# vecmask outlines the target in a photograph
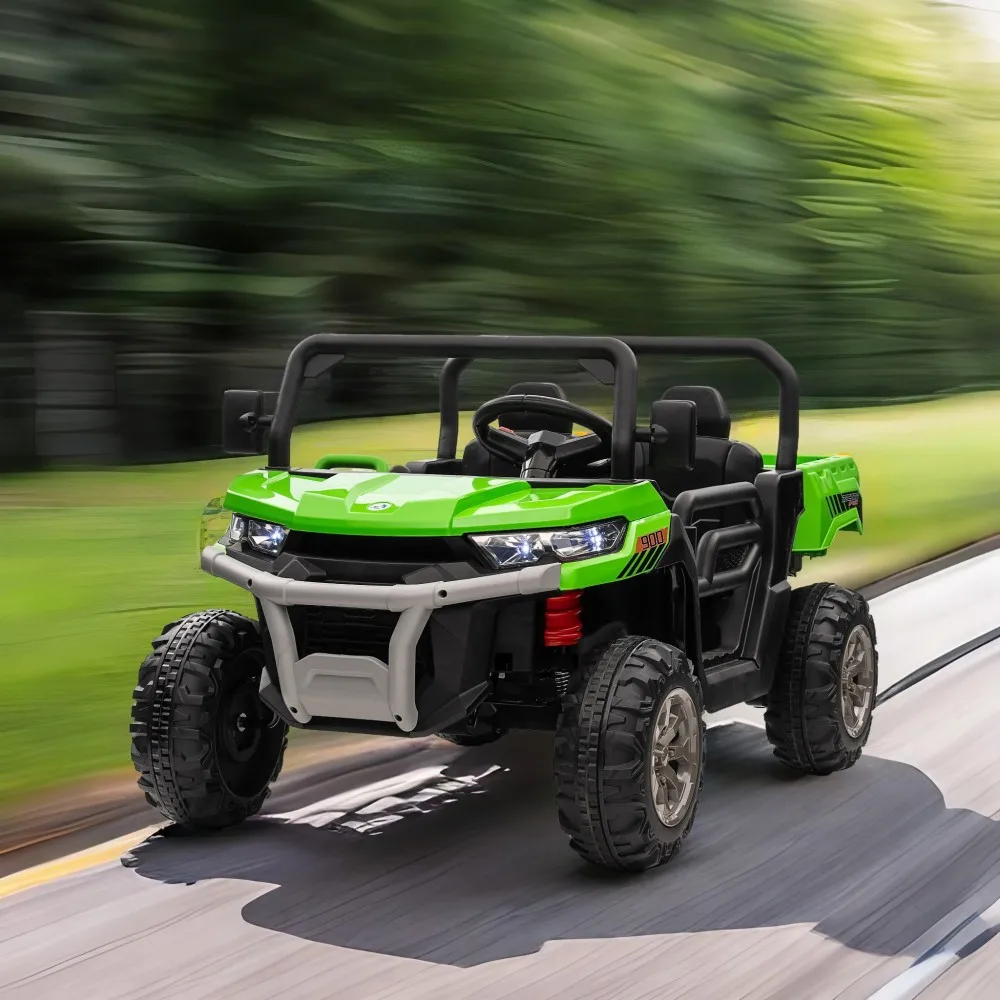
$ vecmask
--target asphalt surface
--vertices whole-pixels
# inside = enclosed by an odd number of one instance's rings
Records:
[[[711,719],[707,778],[695,829],[678,859],[658,871],[622,878],[586,868],[568,848],[556,822],[550,778],[551,737],[530,734],[469,751],[437,746],[351,774],[280,783],[267,816],[210,839],[154,835],[122,859],[0,900],[0,997],[195,998],[335,997],[339,1000],[406,998],[609,998],[633,1000],[764,998],[791,1000],[997,997],[1000,993],[1000,742],[1000,644],[992,642],[879,706],[866,754],[854,769],[824,778],[797,777],[773,760],[755,709],[734,710]],[[1000,553],[989,553],[873,599],[880,649],[880,688],[1000,623]]]

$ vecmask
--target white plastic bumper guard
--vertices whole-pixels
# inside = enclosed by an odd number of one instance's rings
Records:
[[[463,580],[417,584],[371,585],[301,581],[281,578],[247,565],[228,555],[222,545],[214,544],[202,550],[201,565],[206,572],[241,587],[259,599],[271,639],[282,697],[292,715],[304,725],[314,716],[396,723],[402,731],[411,732],[418,722],[415,694],[417,644],[434,609],[482,600],[559,591],[560,565],[551,564]],[[373,656],[314,653],[300,658],[287,607],[300,606],[359,608],[392,611],[400,614],[389,644],[388,664]],[[270,682],[265,671],[262,688]]]

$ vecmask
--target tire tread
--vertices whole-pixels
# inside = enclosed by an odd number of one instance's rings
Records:
[[[840,721],[839,696],[840,670],[844,643],[852,627],[859,623],[866,625],[875,644],[875,629],[867,603],[861,595],[830,583],[819,583],[793,591],[778,669],[765,709],[765,728],[776,757],[789,767],[804,773],[823,775],[852,767],[861,756],[871,730],[871,718],[857,739],[850,738]],[[877,686],[877,651],[875,665]]]
[[[147,802],[179,826],[193,830],[216,829],[236,824],[259,811],[282,767],[287,737],[287,727],[269,781],[257,795],[241,798],[225,787],[214,753],[215,742],[213,701],[220,688],[221,671],[226,661],[260,639],[256,623],[235,611],[207,610],[170,623],[152,643],[152,651],[141,664],[131,712],[131,758]]]
[[[702,730],[702,761],[704,757],[703,699],[700,687],[681,651],[643,637],[625,636],[594,652],[565,697],[555,743],[554,768],[559,821],[573,848],[584,859],[603,868],[637,871],[666,863],[675,856],[693,824],[704,773],[703,766],[693,808],[683,826],[665,837],[658,834],[648,816],[645,750],[661,693],[671,681],[683,675],[694,696]]]

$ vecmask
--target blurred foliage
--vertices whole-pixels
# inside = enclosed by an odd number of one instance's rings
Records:
[[[992,348],[998,307],[1000,96],[994,67],[978,55],[955,10],[914,0],[684,0],[673,4],[579,0],[25,0],[7,0],[0,24],[0,295],[16,295],[28,309],[72,309],[165,319],[177,324],[179,338],[215,349],[259,335],[267,320],[305,324],[333,316],[403,329],[420,327],[764,336],[798,364],[809,395],[834,400],[915,395],[998,382],[1000,357]]]

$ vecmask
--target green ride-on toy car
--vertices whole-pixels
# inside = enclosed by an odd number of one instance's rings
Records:
[[[132,756],[148,801],[183,829],[208,830],[233,825],[259,811],[280,768],[289,727],[415,737],[436,734],[464,746],[486,743],[516,729],[552,730],[558,818],[574,849],[588,861],[612,869],[643,870],[670,860],[693,825],[705,764],[705,714],[746,703],[764,707],[767,736],[779,760],[804,773],[825,774],[854,765],[868,739],[877,685],[876,629],[863,597],[827,582],[793,590],[789,583],[806,557],[823,556],[837,532],[863,530],[858,468],[848,456],[798,458],[798,383],[793,367],[764,341],[718,339],[322,334],[305,339],[291,352],[278,395],[232,389],[224,395],[223,434],[227,453],[269,456],[265,467],[238,476],[203,518],[201,567],[252,595],[258,618],[219,609],[193,614],[166,626],[141,667],[132,716]],[[391,468],[380,457],[327,455],[306,469],[292,466],[289,445],[303,380],[327,370],[348,354],[442,357],[439,454]],[[730,438],[730,417],[720,392],[704,385],[668,388],[640,424],[637,414],[638,354],[732,355],[756,359],[778,376],[780,441],[772,457]],[[474,438],[458,456],[458,379],[476,358],[571,359],[614,391],[611,421],[569,400],[555,383],[523,383],[478,408],[473,419]]]

